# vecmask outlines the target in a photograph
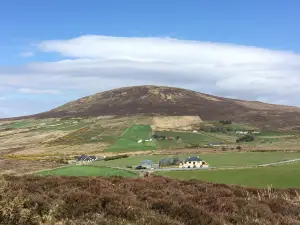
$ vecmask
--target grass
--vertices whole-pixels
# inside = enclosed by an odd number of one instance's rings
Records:
[[[157,135],[171,136],[174,137],[179,136],[181,140],[180,141],[174,140],[158,140],[159,149],[172,149],[197,146],[202,146],[211,142],[227,142],[227,139],[219,137],[214,136],[203,132],[194,133],[190,132],[181,132],[165,131],[156,132]]]
[[[78,120],[77,123],[72,123],[76,121],[77,120],[70,120],[72,119],[68,120],[54,121],[54,120],[47,123],[45,125],[38,129],[38,131],[55,131],[59,130],[64,131],[70,131],[77,130],[82,128],[93,124],[92,122],[83,120]]]
[[[156,150],[156,142],[154,141],[151,142],[137,143],[138,140],[143,140],[151,138],[152,130],[150,126],[151,125],[132,125],[131,127],[127,129],[123,135],[112,145],[108,147],[105,151],[108,152],[130,152],[134,151],[151,150]]]
[[[134,173],[122,170],[115,169],[104,167],[97,167],[85,165],[80,166],[78,165],[70,166],[47,171],[40,172],[39,175],[43,175],[43,176],[47,175],[64,176],[115,176],[130,177],[134,177],[137,175]]]
[[[213,153],[197,154],[200,158],[208,162],[212,166],[222,167],[233,166],[256,165],[281,161],[298,158],[300,158],[300,152],[249,152],[245,153],[241,152],[239,153]],[[121,166],[138,165],[144,160],[153,160],[154,163],[159,161],[160,159],[169,157],[171,156],[165,155],[142,155],[138,156],[132,156],[127,158],[119,159],[108,161],[99,161],[93,162],[93,165],[98,166],[105,166],[109,165],[114,166]],[[184,159],[191,155],[177,155],[180,159]]]
[[[295,134],[287,132],[273,131],[261,131],[263,132],[259,132],[261,133],[256,136],[260,136],[262,137],[267,136],[271,136],[269,137],[276,136],[292,136]]]
[[[24,120],[22,121],[15,121],[11,123],[6,125],[7,128],[16,129],[25,128],[29,128],[39,124],[41,122],[38,120]]]
[[[300,166],[299,162],[294,164],[291,164],[279,166],[258,168],[246,169],[226,170],[204,171],[175,171],[161,172],[157,174],[167,176],[171,178],[186,179],[196,179],[200,180],[226,184],[232,184],[249,186],[258,187],[265,187],[270,186],[278,188],[300,188],[300,179],[297,178],[300,177]]]
[[[251,130],[255,129],[253,130],[258,129],[253,126],[248,125],[244,124],[233,123],[231,124],[224,125],[224,127],[230,128],[235,131],[244,130]]]

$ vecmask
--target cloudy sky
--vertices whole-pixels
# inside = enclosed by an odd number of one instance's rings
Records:
[[[299,100],[300,88],[300,32],[298,27],[300,3],[288,4],[254,0],[249,3],[241,4],[237,1],[226,2],[226,6],[222,1],[212,1],[204,4],[197,1],[166,1],[162,4],[159,0],[141,4],[140,1],[130,0],[123,5],[116,1],[87,1],[81,4],[67,0],[62,3],[56,0],[43,4],[35,0],[30,0],[25,3],[4,0],[1,7],[0,18],[0,26],[2,30],[0,36],[0,117],[20,116],[45,111],[77,98],[105,90],[125,86],[152,84],[182,87],[202,92],[221,96],[300,106]],[[68,7],[72,2],[72,8]]]

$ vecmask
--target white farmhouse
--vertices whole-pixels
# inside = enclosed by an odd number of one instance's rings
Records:
[[[191,156],[189,157],[184,161],[179,164],[179,168],[201,168],[210,166],[205,162],[206,161],[200,159],[199,157],[195,156]]]
[[[250,132],[246,131],[236,131],[236,134],[248,134]]]

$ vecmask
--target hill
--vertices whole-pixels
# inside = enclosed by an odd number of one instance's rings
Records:
[[[284,190],[247,188],[235,186],[208,183],[197,181],[185,181],[173,180],[162,177],[137,178],[133,179],[115,178],[58,177],[38,177],[29,176],[17,177],[0,177],[1,186],[0,224],[22,224],[26,225],[45,224],[97,224],[110,225],[124,224],[170,225],[215,224],[299,224],[299,190],[295,189]]]
[[[135,86],[111,90],[99,93],[76,100],[49,111],[31,116],[37,118],[62,117],[79,117],[92,116],[115,115],[121,116],[142,114],[145,115],[164,115],[171,116],[180,115],[184,116],[195,115],[199,116],[203,121],[227,120],[231,120],[238,123],[244,123],[254,125],[258,127],[269,129],[289,128],[296,129],[300,128],[300,108],[288,106],[269,104],[253,101],[245,101],[214,96],[179,88],[156,86]]]

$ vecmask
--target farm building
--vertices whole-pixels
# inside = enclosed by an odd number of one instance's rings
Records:
[[[97,160],[97,157],[95,156],[82,155],[80,156],[75,157],[78,162],[81,161],[85,162],[89,162]]]
[[[196,156],[191,156],[189,157],[184,161],[179,164],[179,168],[197,168],[208,167],[209,165],[203,160]]]
[[[222,142],[217,142],[213,143],[209,143],[204,146],[217,147],[226,147],[227,145]]]

